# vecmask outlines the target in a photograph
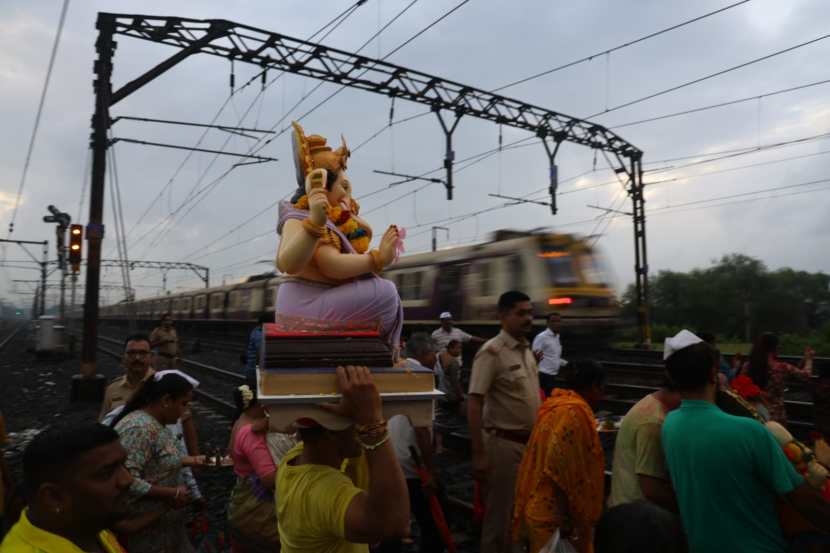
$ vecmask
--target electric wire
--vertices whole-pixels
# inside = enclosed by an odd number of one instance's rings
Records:
[[[448,11],[392,50],[383,57],[384,60],[415,40],[425,32],[466,4],[470,0],[464,0]],[[371,43],[379,34],[383,32],[415,4],[418,0],[413,0],[403,8],[357,50],[359,52]],[[321,82],[301,98],[299,102],[291,108],[269,130],[274,130],[300,103],[324,83]],[[278,135],[270,137],[260,146],[251,148],[248,153],[256,153],[260,151],[272,141],[280,136],[290,127],[286,127]],[[212,183],[196,193],[195,197],[221,182],[229,172],[228,170]],[[301,120],[335,96],[331,95],[296,120]],[[170,229],[170,224],[168,228],[164,229],[155,242],[161,240]],[[179,219],[184,218],[196,205],[191,205],[190,209]],[[347,88],[343,86],[340,90]],[[366,69],[364,73],[370,70]]]
[[[247,219],[211,242],[195,250],[181,259],[183,260],[187,260],[198,253],[202,252],[224,239],[262,215],[268,212],[277,206],[279,199],[270,204]],[[203,257],[208,254],[204,254],[198,257]]]
[[[86,147],[87,154],[85,160],[84,168],[82,174],[82,185],[80,197],[79,199],[77,221],[82,221],[83,211],[85,203],[86,192],[90,181],[91,180],[90,167],[92,156],[92,148]]]
[[[360,6],[368,0],[359,0],[333,18],[306,40],[312,40],[318,35],[327,29],[329,29],[321,39],[322,40],[328,36],[347,20]],[[169,180],[132,228],[130,232],[143,221],[146,216],[161,198],[193,155],[195,151],[190,151],[185,157]],[[240,87],[234,89],[217,111],[210,123],[211,126],[216,122],[235,94],[239,93],[264,74],[268,70],[264,70],[255,75]],[[272,85],[286,73],[281,72],[264,86],[257,95],[239,122],[240,125],[258,98],[263,95],[266,89]],[[196,184],[187,195],[183,203],[189,201],[196,189],[203,180],[207,173],[203,172]],[[196,143],[195,147],[199,147],[211,129],[207,127]],[[145,233],[137,242],[143,240],[150,233]],[[228,144],[229,140],[225,140],[222,149]],[[166,220],[161,224],[165,226]]]
[[[185,200],[192,202],[190,208],[178,219],[180,220],[186,217],[214,188],[220,184],[233,168],[232,167],[206,186],[199,190],[191,197]],[[413,0],[401,10],[359,48],[358,52],[367,46],[393,23],[410,9],[418,0]],[[289,114],[324,83],[320,82],[312,90],[302,96],[298,102],[283,115],[270,129],[272,131],[278,127],[281,122],[285,120]],[[287,129],[283,129],[283,131],[275,136],[269,138],[257,147],[259,140],[249,149],[248,154],[259,152],[265,147],[274,139],[279,137]],[[154,241],[155,244],[159,243],[175,224],[168,224],[161,231],[158,236]],[[196,200],[200,194],[202,197]],[[302,116],[298,119],[302,120]]]
[[[718,103],[657,116],[647,118],[616,125],[612,125],[607,128],[611,129],[616,129],[639,125],[695,113],[697,113],[719,108],[757,100],[825,84],[830,83],[830,79],[826,79],[791,87],[777,90],[753,96]]]
[[[681,89],[728,73],[793,51],[806,46],[814,44],[825,39],[830,38],[830,33],[818,37],[772,53],[717,71],[647,95],[603,110],[587,116],[583,118],[589,120],[602,115],[641,103],[655,98]]]
[[[830,182],[830,178],[824,178],[791,185],[787,185],[756,190],[741,193],[696,200],[675,205],[655,208],[647,210],[647,216],[673,212],[688,211],[744,203],[766,199],[778,198],[825,191],[830,191],[830,185],[808,190],[800,190],[783,194],[769,196],[755,197],[757,195],[783,190],[800,188]],[[458,220],[443,220],[434,222],[450,226],[472,217],[485,213],[512,207],[519,204],[513,203],[494,206],[456,218]],[[596,222],[603,215],[599,215],[595,217],[558,224],[557,228]],[[416,233],[410,234],[409,239],[425,234],[429,229]],[[610,218],[631,218],[627,215],[616,214],[611,214]],[[716,203],[735,199],[740,198],[740,200],[723,203]],[[683,209],[691,206],[696,206],[689,209]]]
[[[443,14],[438,18],[383,56],[379,61],[384,61],[420,36],[470,1],[471,0],[461,0],[463,1]],[[313,113],[318,109],[327,103],[346,89],[349,85],[343,85],[298,117],[296,120],[301,121]],[[288,131],[292,127],[288,126],[282,129],[276,136],[270,138],[260,147],[255,152],[259,151],[271,142]],[[382,32],[390,24],[408,10],[414,3],[414,1],[409,4],[384,27],[379,31]],[[370,36],[370,40],[365,43],[361,48],[357,50],[359,52],[375,38]],[[370,71],[373,67],[367,67],[358,77],[358,78]],[[275,129],[285,118],[285,116],[270,129]],[[318,89],[324,83],[320,82],[311,92]],[[296,108],[296,104],[292,110]]]
[[[53,42],[45,78],[41,92],[32,132],[28,146],[25,160],[13,207],[8,230],[7,238],[14,232],[14,226],[32,157],[37,137],[46,98],[48,91],[61,37],[70,3],[70,0],[64,0],[61,10],[55,38]]]
[[[822,151],[749,164],[735,167],[716,170],[698,174],[680,177],[672,177],[662,180],[643,183],[646,187],[670,182],[689,180],[700,177],[713,175],[780,163],[789,161],[809,158],[829,154],[830,150]],[[788,141],[771,145],[767,148],[747,150],[742,149],[727,156],[720,156],[674,167],[669,167],[656,171],[648,172],[652,174],[669,171],[676,171],[684,168],[702,165],[745,155],[753,154],[787,145],[791,145],[805,139],[797,139],[797,141]],[[596,189],[616,183],[616,179],[587,186],[570,188],[557,193],[559,195],[564,195]],[[534,199],[533,196],[547,191],[548,187],[546,186],[529,192],[524,198]],[[701,157],[702,155],[695,156],[685,156],[681,159]],[[816,135],[805,138],[814,139],[825,135]]]
[[[596,58],[610,54],[614,52],[686,26],[709,17],[739,6],[748,2],[750,0],[743,0],[726,6],[721,8],[646,35],[611,48],[561,65],[501,86],[492,90],[491,92],[497,92],[553,73],[582,63],[591,61]]]

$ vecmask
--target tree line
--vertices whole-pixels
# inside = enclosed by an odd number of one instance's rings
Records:
[[[830,346],[830,275],[796,270],[789,268],[769,270],[762,261],[742,254],[730,254],[714,262],[708,267],[695,269],[689,272],[661,271],[650,278],[651,317],[654,341],[660,340],[678,328],[687,328],[714,333],[723,341],[751,342],[757,334],[767,331],[825,342]],[[636,315],[634,286],[630,285],[622,297],[623,318],[628,322],[636,321]]]

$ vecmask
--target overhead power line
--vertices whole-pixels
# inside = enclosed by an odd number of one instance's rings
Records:
[[[381,60],[384,60],[415,40],[468,2],[470,0],[464,0],[445,13],[386,54]],[[357,51],[358,53],[371,43],[377,36],[383,32],[415,4],[417,0],[413,0],[401,10],[363,44]],[[270,130],[276,129],[300,103],[324,83],[321,82],[313,89],[306,94],[273,125]],[[290,127],[286,127],[280,133],[263,141],[261,145],[254,144],[249,150],[247,154],[257,153],[285,132]],[[326,103],[347,87],[343,86],[301,116],[296,119],[301,120]],[[230,171],[226,171],[210,184],[199,191],[197,195],[215,186],[225,178]],[[163,237],[172,227],[169,223],[166,228],[162,229],[158,237]],[[184,213],[183,218],[196,206],[192,204],[189,210]],[[156,238],[154,243],[158,242],[161,238]],[[205,198],[203,196],[199,201]],[[367,68],[364,72],[369,71]]]
[[[824,35],[766,55],[709,74],[659,91],[603,110],[588,116],[584,119],[589,119],[637,104],[681,89],[728,73],[775,57],[818,42],[826,39],[830,37],[830,33]]]
[[[377,36],[383,32],[415,4],[417,0],[413,0],[401,10],[359,48],[358,52],[362,50],[372,42]],[[197,203],[202,201],[206,195],[210,193],[217,185],[223,181],[230,171],[228,170],[208,185],[199,190],[191,197],[186,198],[186,202],[195,200],[200,194],[202,196]],[[287,127],[277,134],[263,141],[259,140],[249,149],[248,154],[254,154],[259,152],[274,140],[282,135],[289,127]],[[278,127],[280,123],[286,119],[292,111],[324,83],[321,82],[314,88],[306,94],[275,123],[270,129],[272,131]],[[158,236],[153,243],[157,244],[176,224],[167,224],[166,228],[162,228]],[[309,111],[299,117],[298,120],[302,119],[334,97],[334,95],[331,95]],[[412,42],[415,37],[411,37],[408,41],[398,47],[384,57],[384,59],[407,44]],[[183,218],[192,211],[196,204],[191,204],[191,206],[179,219]],[[437,22],[435,21],[426,27],[431,28]],[[423,34],[423,30],[416,34],[417,37]],[[441,19],[449,14],[444,14]],[[342,90],[345,86],[338,90]]]
[[[661,35],[678,29],[709,17],[723,12],[748,2],[750,0],[742,0],[702,15],[682,22],[610,48],[532,75],[501,86],[492,90],[491,92],[497,92],[553,73],[582,63],[589,62],[599,57],[603,56]]]
[[[200,259],[228,250],[237,246],[248,244],[262,237],[275,234],[274,228],[270,228],[264,232],[255,235],[238,241],[234,243],[215,250],[203,253],[192,258],[194,260]]]
[[[639,38],[602,51],[530,76],[499,87],[491,90],[491,92],[497,92],[579,64],[591,61],[596,58],[677,29],[746,3],[751,0],[742,0],[719,9],[649,34]],[[432,111],[428,110],[384,125],[352,149],[352,153],[357,151],[392,127],[401,124],[429,115]]]
[[[279,199],[270,204],[247,219],[234,227],[222,235],[205,245],[185,256],[181,259],[186,260],[194,255],[203,251],[224,239],[262,215],[276,207],[279,202]]]
[[[70,2],[70,0],[64,0],[61,10],[57,29],[50,55],[45,78],[41,92],[35,119],[19,184],[9,225],[7,236],[12,234],[14,230],[14,225],[18,211],[37,137],[46,97],[49,87],[56,57]]]
[[[471,0],[462,0],[461,2],[440,16],[435,20],[383,56],[379,61],[384,61],[422,35],[427,31],[469,2]],[[349,86],[343,84],[342,86],[301,115],[296,120],[301,121],[310,115],[345,90]],[[287,132],[291,127],[287,126],[280,131],[276,136],[269,139],[260,147],[255,151],[259,151],[272,141]],[[403,9],[392,21],[409,9],[414,2],[412,2]],[[373,40],[373,36],[356,52],[359,52]],[[372,67],[369,67],[360,74],[363,75],[370,71]],[[272,129],[273,129],[286,118],[283,117]],[[320,83],[315,89],[322,85],[325,83]],[[385,27],[379,31],[384,31]]]
[[[754,197],[759,195],[777,191],[802,188],[808,186],[830,182],[830,177],[796,184],[750,191],[742,193],[714,197],[651,209],[646,212],[648,216],[664,212],[674,212],[686,207],[697,206],[688,210],[716,207],[723,205],[742,203],[764,199],[784,197],[823,191],[830,191],[830,186],[820,187],[808,190],[802,190],[770,196]],[[451,218],[431,222],[428,224],[437,224],[454,225],[470,218],[486,213],[520,205],[515,203],[507,203],[500,205],[494,206]],[[596,222],[607,217],[599,216],[559,224],[555,227],[560,228]],[[427,233],[430,229],[410,234],[409,238],[413,238]],[[617,219],[628,215],[608,215],[607,219]],[[710,205],[718,202],[722,202],[726,200],[735,200],[737,197],[742,199],[716,205]]]
[[[830,154],[830,149],[817,152],[787,157],[778,159],[722,169],[681,177],[675,177],[657,181],[646,182],[644,186],[652,186],[670,182],[683,181],[697,178],[747,169],[813,157]],[[571,188],[560,192],[560,196],[573,193],[586,191],[610,185],[616,183],[616,180],[609,180],[604,182],[582,187]],[[724,159],[722,156],[698,162],[664,169],[659,172],[670,171],[675,171],[692,166],[700,165],[710,163]],[[545,187],[530,192],[526,198],[536,194],[540,194],[548,189]],[[744,151],[741,155],[745,155],[758,153],[758,150]]]
[[[524,143],[535,138],[534,136],[529,136],[504,145],[501,149],[498,147],[481,152],[455,162],[461,164],[472,160],[476,163],[482,159],[496,154],[500,151],[517,148],[519,144]],[[431,182],[418,188],[414,191],[410,191],[395,199],[380,206],[374,207],[366,214],[373,212],[398,200],[409,196],[416,192],[422,190],[435,183]],[[358,200],[362,200],[380,193],[387,191],[391,188],[388,185],[377,189],[357,198]],[[446,169],[442,166],[417,175],[417,178],[422,178],[434,173],[445,170]],[[468,168],[472,163],[453,171],[454,175]]]
[[[667,114],[647,118],[608,127],[612,129],[618,129],[676,117],[705,111],[761,99],[773,96],[792,92],[812,87],[830,83],[830,79],[823,80],[769,92],[753,96],[718,103]]]
[[[308,40],[312,40],[320,34],[326,31],[324,38],[333,32],[349,18],[367,0],[359,0],[338,14],[319,29],[309,36]],[[127,234],[129,235],[144,219],[158,202],[173,183],[195,152],[191,150],[183,159],[166,184],[142,214]],[[246,88],[265,73],[264,69],[239,87],[232,90],[230,94],[219,108],[209,124],[213,126],[234,96]],[[259,92],[238,121],[238,125],[241,125],[255,103],[267,88],[271,86],[286,73],[281,72],[267,83]],[[211,163],[198,179],[196,184],[185,198],[185,202],[190,201],[195,190],[203,181],[212,164]],[[202,133],[193,148],[200,146],[212,128],[208,127]],[[167,215],[159,230],[164,233],[164,228],[171,215]],[[134,243],[135,246],[151,233],[147,232]],[[221,148],[223,151],[230,141],[229,136]],[[223,176],[227,175],[233,168],[232,166]],[[218,158],[218,154],[214,156],[214,161]],[[249,155],[253,148],[248,151]]]
[[[726,159],[743,156],[774,149],[830,138],[830,132],[826,132],[799,138],[764,145],[724,150],[664,159],[651,162],[648,164],[658,164],[691,159],[695,159],[699,160],[678,166],[651,170],[646,172],[655,173],[709,163]],[[708,158],[700,160],[704,157]]]

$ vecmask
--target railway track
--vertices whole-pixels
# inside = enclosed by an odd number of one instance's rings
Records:
[[[663,384],[663,363],[609,360],[601,361],[608,371],[608,381],[606,385],[606,395],[598,410],[607,412],[615,416],[622,416],[641,398],[658,389]],[[205,384],[196,390],[196,395],[229,416],[233,415],[235,407],[222,396],[229,397],[230,386],[237,386],[245,382],[244,375],[190,359],[182,359],[183,365],[197,374]],[[807,433],[813,429],[813,420],[812,403],[808,401],[789,399],[784,402],[791,418],[789,425],[800,433]],[[806,387],[799,383],[793,382],[790,390],[803,396]],[[122,341],[115,338],[101,336],[100,340],[121,346]],[[116,352],[100,348],[110,355],[119,356]],[[204,345],[213,345],[208,337]],[[652,355],[656,352],[646,352]]]
[[[239,374],[191,360],[183,360],[183,365],[188,368],[193,370],[200,375],[207,375],[223,381],[227,384],[234,384],[238,385],[245,382],[245,378]],[[214,391],[212,385],[210,392],[206,391],[204,386],[200,385],[195,391],[193,395],[209,404],[222,415],[227,417],[232,418],[236,410],[236,406],[217,395],[220,391]],[[98,350],[116,358],[121,358],[122,354],[98,344]],[[123,345],[123,340],[114,339],[109,337],[99,336],[98,340],[119,346]]]
[[[19,333],[25,328],[26,324],[18,324],[9,334],[0,341],[0,351],[2,351],[17,335]]]

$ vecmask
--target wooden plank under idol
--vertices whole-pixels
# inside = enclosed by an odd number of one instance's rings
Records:
[[[336,367],[344,365],[360,365],[369,367],[384,403],[384,411],[387,418],[397,414],[406,414],[417,425],[430,426],[433,416],[433,400],[443,395],[435,389],[434,373],[427,369],[393,365],[391,351],[374,328],[337,327],[336,323],[329,328],[296,329],[279,324],[264,325],[260,367],[257,376],[259,401],[267,405],[274,430],[286,431],[298,418],[314,418],[313,413],[320,413],[319,403],[335,403],[339,397],[336,381]]]

